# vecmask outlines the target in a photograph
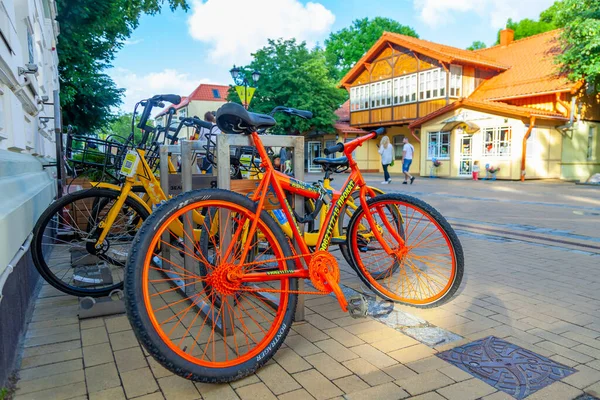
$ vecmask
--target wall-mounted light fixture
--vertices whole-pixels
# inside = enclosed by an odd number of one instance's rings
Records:
[[[25,64],[25,68],[21,67],[18,67],[18,74],[19,76],[29,74],[36,74],[38,71],[38,66],[35,64],[31,64],[27,63],[29,64]]]

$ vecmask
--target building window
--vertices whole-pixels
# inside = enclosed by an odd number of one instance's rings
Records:
[[[395,78],[393,81],[393,104],[399,104],[404,102],[404,77],[400,78]]]
[[[443,159],[449,159],[450,141],[450,132],[429,132],[428,137],[428,159],[434,159],[432,158]]]
[[[357,110],[358,108],[359,101],[358,96],[358,87],[354,87],[350,89],[350,110],[353,111]]]
[[[381,107],[382,103],[382,82],[372,83],[371,86],[370,96],[371,102],[371,108]]]
[[[419,73],[419,100],[427,100],[445,97],[445,88],[446,84],[445,73],[440,69],[436,69],[432,70]]]
[[[588,133],[587,150],[587,160],[593,160],[595,159],[594,148],[594,141],[597,131],[597,127],[595,126],[590,126],[589,129]]]
[[[511,156],[511,143],[512,133],[510,127],[503,127],[483,128],[483,156]]]
[[[360,105],[359,109],[368,109],[369,101],[369,93],[368,86],[361,86],[360,89]]]
[[[219,99],[217,98],[221,98],[220,93],[218,89],[212,89],[213,97]]]
[[[402,159],[403,151],[403,141],[405,136],[404,135],[401,135],[397,136],[393,136],[394,156],[395,160],[400,160]]]
[[[460,97],[462,93],[462,66],[452,65],[450,67],[450,84],[449,93],[450,97]]]
[[[385,94],[382,98],[382,105],[389,106],[391,105],[392,101],[392,80],[389,80],[382,83],[385,87]]]
[[[182,118],[186,118],[187,116],[187,108],[180,108],[177,113],[180,119]]]

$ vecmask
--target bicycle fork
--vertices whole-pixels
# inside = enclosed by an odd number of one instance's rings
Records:
[[[98,227],[101,231],[95,244],[95,249],[100,249],[105,240],[108,235],[109,231],[114,223],[120,210],[122,209],[124,204],[130,193],[133,185],[133,179],[127,178],[125,183],[122,188],[119,196],[104,219],[98,225]]]

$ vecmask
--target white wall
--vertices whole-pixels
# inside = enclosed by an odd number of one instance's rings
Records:
[[[52,119],[44,124],[39,118],[53,117],[53,106],[41,104],[53,101],[53,91],[59,89],[57,48],[58,27],[55,22],[56,10],[54,0],[1,0],[0,5],[0,30],[6,41],[0,40],[0,267],[0,299],[3,283],[11,269],[7,267],[31,231],[39,216],[56,195],[56,184],[53,168],[43,169],[44,165],[53,162],[56,156],[54,138],[54,123]],[[19,68],[25,68],[27,64],[35,64],[39,70],[34,74],[19,74]]]

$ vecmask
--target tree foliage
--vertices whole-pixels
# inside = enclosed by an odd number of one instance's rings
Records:
[[[352,67],[373,45],[381,36],[386,31],[415,37],[419,37],[413,28],[401,24],[393,19],[381,17],[376,17],[372,19],[366,18],[354,20],[352,25],[330,34],[329,38],[325,42],[325,58],[332,77],[337,80],[341,79]]]
[[[474,41],[468,48],[467,46],[467,50],[473,50],[484,49],[487,47],[485,43],[481,41]]]
[[[345,91],[336,87],[336,82],[329,74],[325,62],[325,56],[324,51],[318,48],[310,50],[304,42],[298,44],[294,39],[290,40],[280,39],[276,41],[270,39],[268,45],[257,51],[253,56],[252,62],[247,66],[242,68],[241,74],[251,81],[250,72],[256,70],[260,72],[261,76],[257,89],[250,105],[251,112],[268,113],[276,106],[286,106],[310,111],[314,114],[312,120],[305,120],[297,117],[293,117],[279,113],[275,115],[278,125],[272,129],[272,133],[285,134],[298,134],[313,130],[320,132],[332,132],[334,123],[337,118],[333,112],[345,101]],[[228,100],[240,103],[235,91],[229,91]]]
[[[544,20],[540,19],[539,21],[528,19],[527,18],[517,22],[509,18],[506,24],[506,28],[514,30],[514,39],[517,40],[555,29],[557,27],[552,19],[548,15],[549,19]],[[500,44],[500,34],[501,30],[499,30],[497,35],[497,39],[496,44]]]
[[[574,81],[585,80],[590,90],[597,93],[600,86],[600,3],[596,0],[565,0],[555,3],[555,19],[557,26],[565,28],[561,34],[561,39],[563,51],[557,58],[557,62],[560,64],[562,72],[566,73],[570,80]]]
[[[130,136],[132,129],[132,113],[123,113],[112,118],[99,132],[99,136],[112,139],[124,143]],[[134,129],[134,143],[139,143],[141,140],[143,135],[140,129]],[[136,126],[140,122],[141,116],[138,114],[135,122]],[[153,126],[152,120],[147,121],[147,125]]]
[[[73,125],[80,132],[92,131],[105,125],[111,119],[111,108],[120,105],[122,92],[103,71],[110,66],[115,54],[123,45],[123,41],[129,37],[138,24],[141,13],[154,14],[160,11],[161,7],[166,3],[173,9],[180,7],[187,9],[186,0],[56,0],[58,12],[57,18],[61,31],[57,48],[59,60],[58,66],[61,88],[61,104],[64,115],[64,124]]]

